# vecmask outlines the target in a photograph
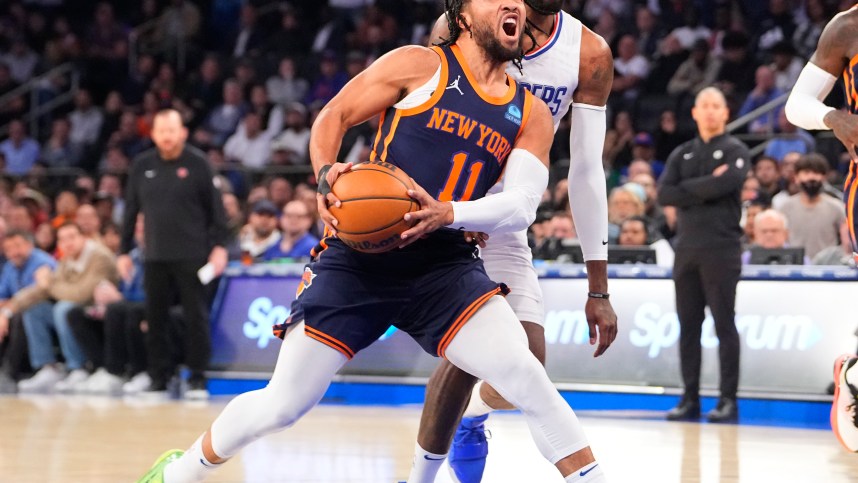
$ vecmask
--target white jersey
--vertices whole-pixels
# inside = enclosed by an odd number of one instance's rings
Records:
[[[560,122],[570,109],[574,92],[578,86],[581,42],[583,27],[581,21],[562,11],[556,15],[553,29],[546,43],[523,58],[521,71],[511,63],[506,70],[508,74],[546,103],[552,113],[555,133]],[[526,230],[514,233],[491,235],[486,248],[480,251],[488,274],[494,280],[506,283],[513,290],[506,298],[520,320],[542,324],[544,317],[541,291],[532,261],[531,251],[527,243]],[[502,179],[488,191],[489,195],[503,191]]]

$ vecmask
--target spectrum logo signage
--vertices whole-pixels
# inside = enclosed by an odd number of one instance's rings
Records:
[[[807,351],[822,339],[822,329],[813,319],[804,315],[771,314],[767,315],[747,314],[739,314],[736,318],[736,323],[745,348],[754,351]],[[680,329],[676,311],[664,310],[658,303],[643,303],[635,311],[632,318],[634,327],[626,332],[633,347],[647,348],[647,353],[650,358],[657,358],[663,350],[674,348],[678,341]],[[569,345],[567,344],[584,345],[589,343],[589,331],[584,310],[552,310],[547,313],[545,327],[546,339],[549,344]],[[703,325],[701,343],[704,348],[716,348],[718,344],[711,315],[708,310]],[[623,314],[620,319],[629,320]]]
[[[291,312],[291,308],[280,305],[275,305],[269,297],[259,297],[252,301],[249,306],[247,313],[248,320],[243,323],[243,335],[249,339],[255,340],[256,344],[259,349],[265,349],[268,345],[270,340],[275,338],[272,331],[273,324],[281,323],[287,319]]]

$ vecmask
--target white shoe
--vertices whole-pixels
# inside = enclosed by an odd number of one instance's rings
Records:
[[[64,379],[56,383],[54,388],[56,392],[65,393],[82,392],[85,383],[90,376],[84,369],[74,369]]]
[[[151,384],[151,379],[147,372],[143,371],[132,377],[129,381],[122,385],[122,392],[126,394],[137,394],[148,388]]]
[[[858,385],[850,384],[847,378],[847,374],[858,370],[858,357],[848,354],[839,357],[835,362],[834,370],[835,384],[835,393],[831,411],[831,423],[833,431],[843,446],[851,452],[858,452],[858,402]],[[851,381],[855,382],[854,374]]]
[[[91,394],[95,394],[108,395],[121,393],[124,381],[121,377],[113,375],[103,368],[99,368],[93,375],[88,378],[84,384],[84,392]]]
[[[47,392],[51,392],[54,388],[56,384],[63,380],[64,373],[52,365],[45,365],[33,376],[29,379],[23,380],[18,383],[18,390],[23,393]]]

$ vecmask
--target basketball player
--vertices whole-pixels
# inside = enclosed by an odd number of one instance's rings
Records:
[[[580,21],[561,10],[563,0],[525,0],[530,35],[526,35],[523,45],[525,52],[521,70],[511,63],[506,71],[547,103],[553,116],[555,132],[563,116],[572,108],[572,127],[570,137],[569,197],[587,266],[590,291],[585,311],[590,329],[590,343],[600,342],[594,355],[598,357],[605,352],[616,336],[616,316],[607,297],[607,200],[602,155],[606,126],[605,107],[612,84],[613,62],[610,49],[602,38],[582,25]],[[446,453],[464,405],[466,409],[450,451],[450,464],[455,480],[467,483],[481,481],[488,449],[483,424],[491,411],[513,407],[488,384],[475,383],[476,379],[443,359],[429,381],[418,439],[419,446],[435,453]],[[545,357],[544,312],[541,291],[524,231],[502,234],[493,233],[480,252],[490,278],[506,283],[512,289],[507,299],[525,329],[531,351],[544,365]],[[438,21],[432,34],[433,41],[448,37],[452,26],[443,15]],[[436,463],[416,458],[413,464],[420,466]],[[492,194],[504,189],[502,181],[488,192]]]
[[[823,30],[817,49],[801,73],[788,99],[785,109],[788,120],[794,125],[811,130],[832,130],[834,134],[845,146],[851,157],[852,161],[844,187],[844,198],[854,256],[858,262],[858,222],[856,196],[858,189],[858,156],[855,151],[858,144],[858,4],[852,8],[836,15]],[[855,412],[858,401],[858,370],[855,356],[840,356],[835,363],[835,393],[831,417],[832,427],[840,442],[851,451],[858,451],[858,417]],[[823,103],[837,80],[843,74],[848,107],[848,111],[838,110]]]
[[[500,295],[507,287],[490,281],[473,246],[466,242],[459,229],[487,232],[524,229],[533,221],[537,205],[547,184],[548,153],[552,142],[551,117],[547,107],[505,74],[506,62],[519,58],[525,21],[524,5],[517,0],[469,0],[455,17],[467,35],[455,36],[451,45],[430,49],[416,46],[399,48],[384,56],[350,82],[324,109],[313,126],[310,144],[311,160],[318,171],[320,212],[328,228],[335,233],[338,221],[331,216],[327,206],[340,203],[329,190],[339,175],[351,169],[349,164],[333,164],[345,130],[378,114],[383,114],[370,161],[407,172],[419,187],[409,192],[422,208],[405,216],[416,224],[401,236],[408,245],[376,256],[355,252],[334,237],[326,239],[326,247],[307,268],[296,311],[293,315],[271,380],[266,388],[236,397],[187,452],[173,451],[164,454],[142,481],[186,482],[200,480],[255,439],[288,427],[319,402],[335,373],[356,353],[383,335],[391,323],[412,336],[427,352],[447,358],[464,370],[490,382],[505,397],[528,415],[528,422],[547,444],[540,448],[568,482],[605,481],[575,415],[550,382],[538,360],[527,349],[526,336],[509,305]],[[434,481],[437,468],[411,472],[410,483]],[[505,190],[495,196],[483,197],[505,169]],[[425,458],[439,457],[424,451]]]

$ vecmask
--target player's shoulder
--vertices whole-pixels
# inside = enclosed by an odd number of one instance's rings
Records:
[[[850,37],[854,36],[854,30],[858,25],[858,7],[853,7],[837,14],[831,19],[826,27],[827,32],[833,35],[846,34]]]
[[[594,59],[607,59],[612,61],[613,57],[611,49],[608,43],[603,37],[584,25],[582,25],[581,42],[581,52],[582,62],[585,58]]]
[[[442,54],[438,52],[439,47],[426,47],[418,45],[405,45],[392,50],[379,58],[375,63],[382,63],[387,66],[393,68],[398,67],[402,69],[423,70],[430,70],[434,72],[440,63]]]

